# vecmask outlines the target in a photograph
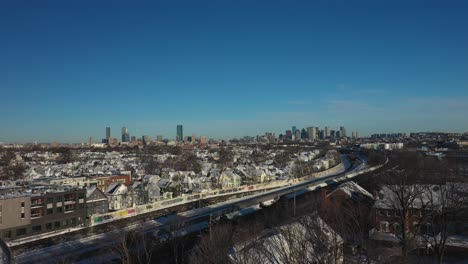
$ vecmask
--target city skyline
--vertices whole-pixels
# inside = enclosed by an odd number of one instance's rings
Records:
[[[291,140],[291,136],[296,136],[292,139],[297,140],[298,138],[292,131],[296,128],[296,133],[301,136],[299,139],[304,139],[302,132],[306,134],[306,140],[312,139],[317,140],[328,138],[332,138],[336,139],[343,138],[370,138],[371,136],[388,135],[393,135],[400,134],[408,136],[412,133],[466,133],[468,132],[464,132],[450,131],[446,132],[442,131],[413,131],[409,132],[399,131],[382,131],[377,133],[363,134],[358,130],[348,130],[343,126],[332,127],[330,126],[290,126],[293,130],[286,127],[278,131],[264,131],[254,135],[244,134],[239,136],[227,137],[212,137],[206,134],[198,134],[198,138],[205,138],[217,140],[222,140],[241,139],[245,137],[251,137],[271,135],[275,138],[281,139],[281,138]],[[176,131],[167,135],[151,133],[136,134],[132,134],[128,127],[122,126],[117,135],[112,133],[112,126],[106,126],[105,131],[101,129],[102,136],[89,136],[81,141],[60,141],[58,140],[44,141],[35,140],[19,142],[21,141],[12,142],[0,141],[0,144],[7,144],[16,143],[20,144],[29,143],[54,143],[52,142],[80,144],[81,143],[102,143],[109,144],[109,138],[117,142],[130,142],[139,140],[144,141],[146,136],[151,141],[155,140],[160,141],[164,140],[179,141],[185,141],[192,137],[197,136],[197,134],[193,132],[184,135],[183,128],[184,125],[178,124],[176,127]],[[182,140],[179,139],[179,130],[182,135]],[[331,131],[335,134],[330,134]]]
[[[182,4],[167,2],[146,3],[138,7],[122,3],[66,3],[59,1],[45,1],[40,4],[1,3],[0,22],[4,41],[0,42],[0,89],[2,93],[0,142],[86,142],[88,137],[102,138],[102,127],[112,126],[114,136],[124,123],[132,135],[164,135],[170,139],[177,124],[184,124],[184,134],[206,135],[212,138],[230,138],[273,132],[277,134],[292,126],[346,127],[349,133],[359,131],[362,136],[378,133],[433,131],[468,132],[468,36],[466,32],[468,3],[453,1],[449,3],[393,1],[389,3],[368,2],[338,5],[331,3],[299,3],[288,5],[276,1],[264,2],[210,3],[204,7],[199,2]]]

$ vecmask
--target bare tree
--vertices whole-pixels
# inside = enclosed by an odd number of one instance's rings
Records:
[[[337,200],[331,199],[329,204],[323,207],[321,214],[326,222],[349,244],[356,246],[357,251],[356,253],[360,259],[369,259],[369,255],[368,253],[374,249],[371,243],[370,244],[368,235],[371,228],[370,210],[371,203],[366,200],[358,200],[358,201],[338,199]]]
[[[419,184],[413,184],[417,175],[417,171],[399,170],[388,171],[386,175],[388,184],[384,186],[385,194],[385,198],[382,202],[395,214],[392,216],[387,214],[386,217],[395,217],[399,227],[394,230],[396,236],[399,240],[402,253],[402,261],[406,264],[408,261],[408,256],[409,252],[417,247],[415,239],[415,235],[419,232],[418,226],[411,225],[410,218],[413,212],[412,210],[416,209],[420,211],[424,211],[426,205],[423,199],[424,187]]]
[[[467,203],[466,190],[462,190],[463,186],[453,182],[446,181],[445,183],[426,185],[425,193],[424,194],[427,201],[426,209],[424,214],[423,223],[426,225],[423,232],[421,232],[421,236],[428,244],[436,256],[438,263],[443,263],[447,240],[450,235],[450,227],[463,217],[463,213],[467,208]]]
[[[222,225],[216,226],[211,229],[211,233],[209,235],[205,235],[197,244],[192,251],[190,255],[190,263],[198,264],[213,263],[229,263],[228,256],[229,250],[233,240],[234,230],[233,226],[228,224],[224,224]]]
[[[311,169],[306,162],[298,160],[296,160],[292,168],[292,174],[294,178],[301,178],[308,175],[312,172]]]
[[[228,148],[224,148],[224,147],[218,151],[219,157],[218,161],[221,166],[221,169],[224,169],[227,165],[233,161],[233,155],[234,157],[232,150]]]
[[[161,244],[160,240],[151,233],[146,233],[140,230],[133,231],[124,231],[118,232],[115,236],[115,243],[111,251],[119,255],[120,260],[123,264],[127,264],[154,263],[154,257]]]
[[[330,228],[320,219],[316,213],[313,213],[299,218],[296,222],[279,227],[265,232],[250,242],[236,245],[236,253],[232,258],[235,263],[262,263],[266,262],[294,264],[297,263],[341,263],[343,254],[342,249],[343,242],[340,236]]]
[[[5,152],[4,152],[0,160],[0,165],[6,166],[10,165],[11,161],[15,159],[16,157],[15,151],[9,150]]]

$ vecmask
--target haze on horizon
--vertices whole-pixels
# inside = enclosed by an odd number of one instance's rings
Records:
[[[83,142],[91,136],[98,140],[104,137],[106,125],[112,127],[113,136],[119,137],[123,125],[135,136],[163,134],[165,138],[174,138],[177,124],[184,124],[184,134],[206,135],[213,138],[229,138],[273,132],[278,134],[294,125],[300,128],[310,126],[346,127],[350,131],[358,131],[363,135],[387,132],[443,131],[468,132],[468,3],[464,1],[358,1],[352,3],[297,1],[150,1],[136,4],[116,1],[5,1],[0,4],[0,58],[1,125],[0,142],[25,142],[38,141]]]

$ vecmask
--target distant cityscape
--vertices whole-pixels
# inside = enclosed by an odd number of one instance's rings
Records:
[[[346,128],[342,126],[335,130],[327,126],[322,129],[318,127],[310,127],[299,129],[294,125],[290,130],[286,130],[284,134],[280,133],[277,137],[275,133],[267,132],[261,136],[259,135],[255,137],[245,136],[240,139],[243,141],[264,141],[273,142],[280,141],[312,142],[318,140],[336,140],[348,138]],[[101,141],[102,144],[115,145],[121,144],[125,145],[131,143],[136,144],[140,143],[146,145],[151,144],[154,142],[162,142],[164,141],[169,142],[170,140],[163,138],[163,135],[157,135],[155,140],[149,135],[144,135],[140,137],[131,136],[127,127],[122,127],[121,139],[120,143],[117,137],[112,137],[111,132],[111,127],[106,127],[106,132],[105,137]],[[184,132],[183,125],[177,125],[175,137],[175,142],[182,142],[206,144],[209,140],[207,136],[203,136],[197,137],[195,133],[189,136],[184,136]],[[357,139],[361,137],[359,132],[354,131],[350,134],[352,139]],[[91,136],[88,141],[88,145],[97,144]]]

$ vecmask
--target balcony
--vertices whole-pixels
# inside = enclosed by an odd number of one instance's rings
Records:
[[[42,217],[42,214],[40,213],[33,213],[35,214],[31,213],[31,219],[34,219]]]
[[[72,205],[66,205],[64,208],[64,213],[69,213],[75,211],[76,208],[74,204]]]
[[[42,202],[39,202],[35,203],[31,203],[31,208],[36,208],[45,206],[44,205],[44,203]]]
[[[38,218],[43,216],[43,210],[41,209],[32,209],[31,212],[31,219],[33,219]]]
[[[69,205],[74,204],[77,202],[74,200],[65,200],[64,205]]]

